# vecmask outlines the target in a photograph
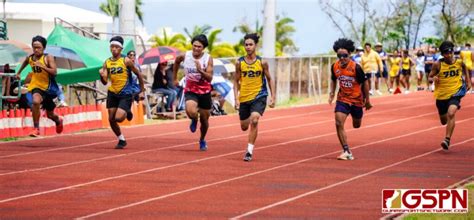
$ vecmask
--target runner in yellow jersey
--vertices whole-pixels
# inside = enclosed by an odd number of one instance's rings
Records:
[[[52,55],[45,54],[44,51],[48,41],[42,36],[34,36],[32,42],[33,54],[27,57],[21,66],[17,74],[17,78],[20,78],[20,74],[28,64],[32,67],[31,80],[28,87],[28,91],[32,93],[32,112],[34,128],[31,132],[29,136],[36,137],[40,135],[39,125],[40,113],[40,107],[46,110],[47,117],[56,123],[56,131],[59,135],[63,130],[63,119],[54,113],[54,110],[56,106],[53,99],[57,97],[59,88],[55,80],[57,73],[56,64]]]
[[[441,145],[444,150],[448,150],[455,125],[455,115],[460,106],[461,99],[471,87],[471,81],[465,65],[460,59],[454,59],[454,44],[449,41],[444,41],[439,48],[443,57],[433,65],[431,72],[429,76],[430,80],[435,82],[435,86],[434,95],[436,99],[436,104],[440,118],[441,124],[446,125],[446,133],[445,138],[442,142]]]
[[[399,52],[396,48],[389,59],[390,63],[390,70],[389,74],[390,78],[389,88],[389,92],[392,93],[394,92],[393,87],[394,83],[395,84],[397,89],[399,88],[400,81],[399,72],[400,72],[401,60]]]
[[[136,92],[134,86],[132,74],[136,74],[140,85],[140,93],[144,92],[144,85],[142,75],[130,58],[122,56],[123,45],[124,41],[122,37],[116,36],[111,38],[110,43],[110,49],[112,56],[105,61],[102,68],[99,71],[102,82],[105,86],[110,78],[111,84],[108,89],[107,101],[106,106],[108,110],[109,120],[111,128],[119,140],[115,148],[118,149],[123,149],[127,144],[124,136],[121,132],[120,128],[118,124],[126,119],[131,120],[132,116],[130,109],[133,101],[133,97]]]
[[[471,81],[473,84],[474,87],[474,52],[472,51],[471,44],[466,42],[465,47],[460,53],[461,58],[466,66],[466,68],[467,68],[471,78]],[[474,90],[470,92],[474,94]]]
[[[410,58],[408,50],[403,50],[402,55],[401,61],[402,63],[401,68],[402,66],[401,72],[400,81],[402,85],[405,89],[405,92],[403,93],[408,94],[410,91],[410,82],[411,72],[411,68],[414,64],[414,61]]]
[[[267,98],[268,94],[267,89],[267,82],[270,89],[271,97],[269,105],[272,109],[275,104],[275,98],[274,87],[269,70],[268,63],[260,57],[256,55],[256,49],[259,39],[259,35],[255,34],[246,34],[244,37],[244,44],[247,55],[239,58],[236,64],[236,71],[234,81],[235,107],[239,112],[241,128],[244,132],[250,127],[247,151],[244,157],[244,161],[251,161],[252,159],[254,145],[258,134],[258,123],[259,119],[264,113],[267,103]]]

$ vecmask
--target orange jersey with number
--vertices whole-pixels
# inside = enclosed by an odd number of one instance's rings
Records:
[[[363,98],[362,89],[361,85],[364,83],[365,79],[364,73],[361,67],[353,61],[349,61],[346,67],[342,68],[338,60],[332,67],[332,81],[339,80],[339,89],[337,99],[338,101],[357,106],[362,107],[363,105]]]

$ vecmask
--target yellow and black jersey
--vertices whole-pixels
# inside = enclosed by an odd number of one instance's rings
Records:
[[[105,63],[109,78],[110,78],[111,84],[107,90],[118,95],[129,95],[133,94],[133,84],[132,80],[131,71],[125,64],[125,57],[121,57],[114,61],[112,57],[107,59]]]
[[[239,60],[241,73],[240,88],[240,92],[239,101],[243,103],[254,100],[261,97],[268,95],[266,83],[266,79],[263,68],[263,62],[261,57],[257,56],[255,61],[252,63],[247,63],[244,57],[240,57]]]
[[[453,64],[447,64],[443,59],[439,61],[440,65],[439,74],[438,73],[439,83],[435,87],[434,95],[436,99],[441,100],[445,100],[449,99],[457,93],[459,92],[463,85],[462,72],[463,74],[462,65],[462,60],[456,59]]]
[[[28,62],[32,69],[32,76],[31,81],[28,87],[28,89],[31,93],[34,89],[39,89],[43,91],[49,91],[55,85],[51,85],[56,83],[53,77],[45,70],[41,68],[34,65],[35,61],[39,61],[42,65],[47,66],[46,61],[47,54],[43,54],[39,59],[35,59],[34,55],[29,56],[28,58]]]

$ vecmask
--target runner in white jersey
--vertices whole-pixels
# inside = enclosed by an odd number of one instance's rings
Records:
[[[184,89],[185,91],[185,101],[186,99],[185,107],[187,116],[191,119],[190,130],[194,133],[197,128],[198,117],[202,125],[200,128],[201,133],[199,142],[200,150],[205,152],[207,149],[207,145],[205,138],[209,126],[208,121],[210,114],[210,110],[212,106],[211,94],[211,83],[213,75],[213,61],[211,56],[203,51],[208,45],[208,41],[205,35],[201,34],[194,37],[191,42],[193,47],[191,51],[186,52],[186,54],[178,56],[175,61],[173,69],[175,85],[178,85],[177,74],[178,71],[182,62],[184,67],[186,84]]]

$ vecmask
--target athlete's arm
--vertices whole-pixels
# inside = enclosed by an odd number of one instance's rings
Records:
[[[21,72],[22,72],[24,68],[28,65],[29,56],[27,56],[27,57],[23,62],[19,70],[16,75],[17,75],[17,79],[20,79]]]
[[[199,61],[194,61],[196,62],[196,66],[198,71],[207,81],[211,82],[213,77],[213,59],[210,55],[209,58],[208,64],[206,69],[204,70],[201,69],[201,64],[200,66]]]
[[[364,102],[366,110],[368,110],[372,108],[372,106],[370,102],[369,87],[368,80],[366,80],[365,75],[362,69],[359,65],[356,65],[356,78],[357,82],[361,85],[363,85],[362,89],[364,100]]]
[[[234,78],[234,86],[233,91],[234,89],[235,105],[235,109],[238,110],[240,106],[239,98],[240,96],[240,87],[241,71],[240,62],[241,61],[237,60],[235,65],[236,67]]]
[[[271,75],[269,71],[269,66],[267,61],[263,61],[262,65],[263,67],[263,71],[266,77],[266,79],[269,85],[271,94],[271,99],[269,105],[270,108],[272,108],[275,106],[276,96],[273,82],[271,78]]]
[[[379,68],[380,73],[384,72],[383,71],[383,65],[381,57],[377,54],[376,59],[377,64]]]
[[[428,77],[429,82],[432,83],[434,80],[437,84],[439,72],[440,66],[440,62],[438,61],[434,63],[432,67],[431,71]]]
[[[30,83],[32,78],[32,74],[34,73],[31,72],[29,73],[28,74],[25,79],[24,83],[25,85]]]
[[[132,60],[127,57],[125,59],[125,63],[127,67],[131,69],[134,74],[136,74],[137,77],[139,82],[140,88],[140,93],[145,91],[144,82],[143,77],[140,70],[136,67],[132,61]]]
[[[182,63],[184,59],[184,55],[180,55],[176,57],[173,67],[173,73],[174,85],[178,87],[179,81],[177,78],[177,74],[180,67],[181,61]]]
[[[336,86],[337,79],[334,72],[334,64],[332,64],[331,67],[331,76],[330,89],[328,103],[331,105],[334,99]]]
[[[465,81],[467,90],[468,91],[470,90],[472,85],[471,82],[471,77],[467,68],[465,64],[463,62],[462,64],[462,71],[465,77],[464,76],[466,83]]]
[[[99,71],[101,81],[103,85],[106,85],[108,80],[108,72],[106,66],[106,64],[105,61],[102,67]]]
[[[41,63],[40,68],[41,68],[45,70],[47,72],[52,76],[56,76],[57,74],[57,66],[55,62],[54,57],[51,55],[47,55],[46,58],[46,65],[42,65]],[[38,61],[35,64],[35,65],[40,64]]]

